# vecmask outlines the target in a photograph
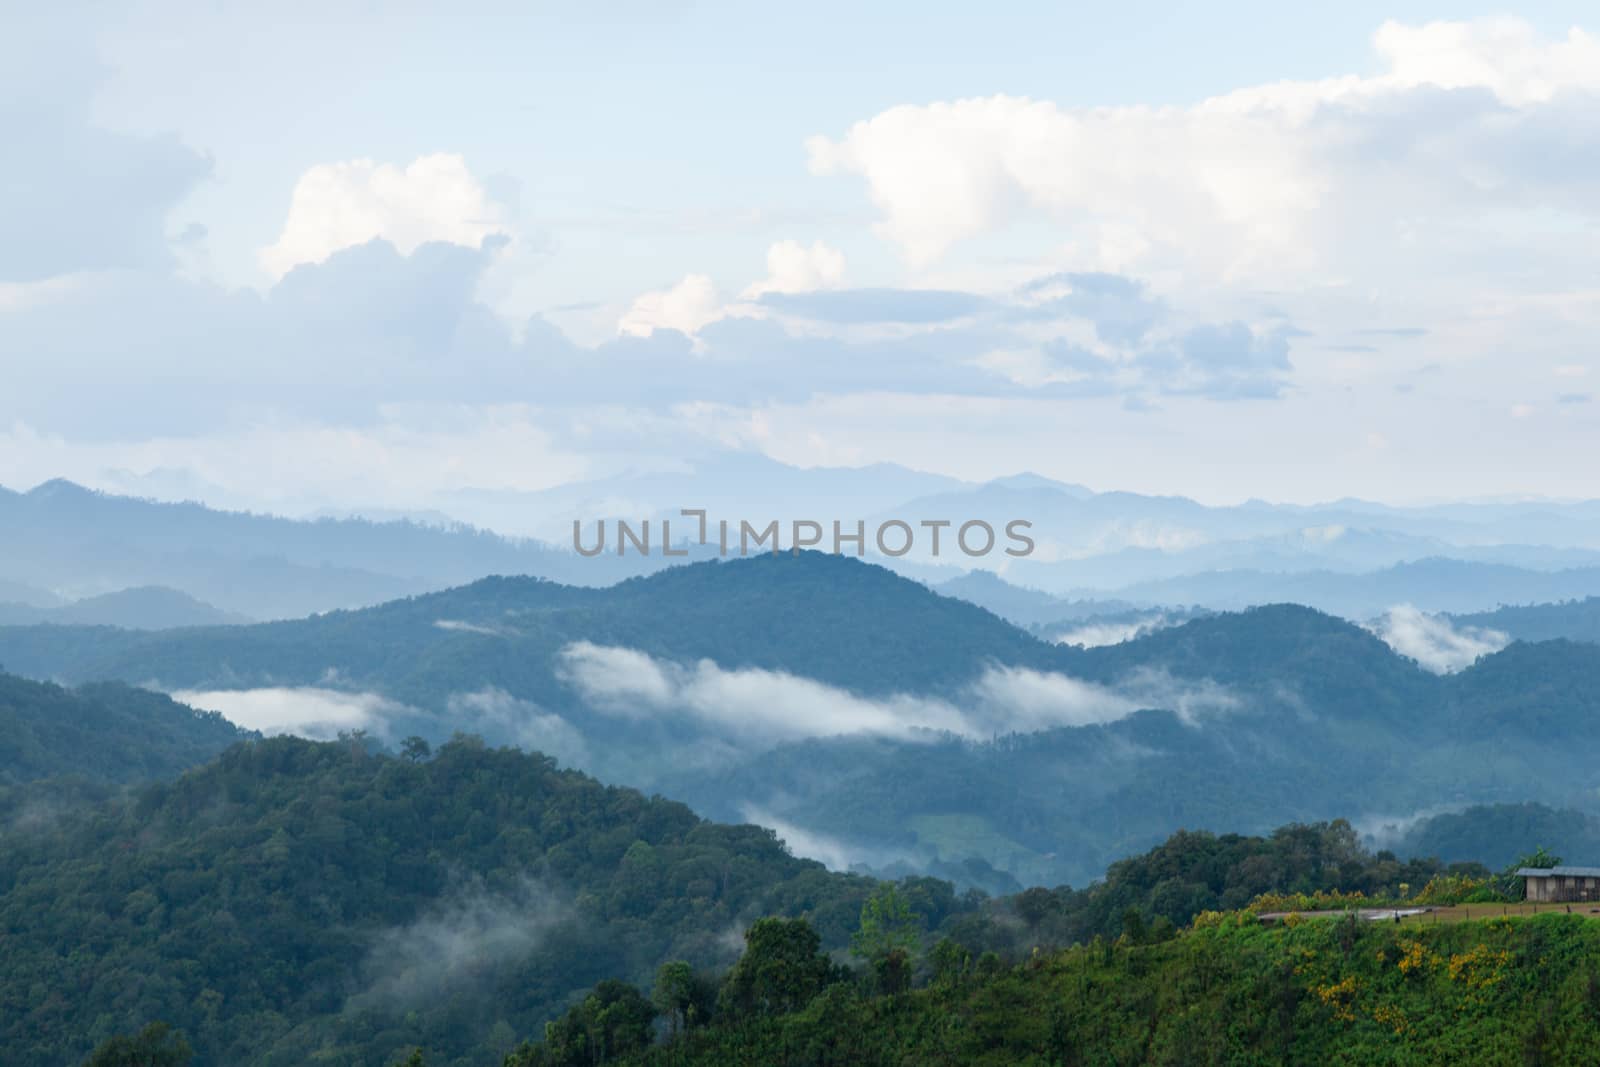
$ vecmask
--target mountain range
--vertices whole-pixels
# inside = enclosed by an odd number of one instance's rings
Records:
[[[499,574],[532,575],[575,585],[604,586],[682,560],[612,551],[587,559],[571,551],[574,524],[675,519],[675,541],[692,532],[681,509],[705,509],[709,521],[765,523],[803,518],[824,524],[984,520],[999,530],[1015,518],[1029,521],[1037,549],[1025,559],[928,552],[928,542],[901,557],[867,555],[904,575],[939,586],[986,568],[1010,585],[1063,603],[1008,594],[1012,621],[1044,627],[1097,615],[1189,607],[1223,611],[1273,602],[1297,602],[1361,621],[1401,603],[1429,612],[1475,612],[1600,593],[1600,506],[1592,502],[1490,502],[1405,508],[1351,500],[1308,506],[1260,503],[1214,506],[1179,497],[1100,491],[1027,473],[974,484],[889,464],[858,468],[800,468],[732,452],[652,470],[531,492],[464,488],[409,509],[340,507],[338,519],[319,509],[301,519],[114,495],[55,479],[22,493],[0,488],[0,521],[9,551],[0,560],[0,602],[46,608],[132,588],[164,586],[235,617],[274,619],[366,606]],[[687,545],[692,561],[717,554],[713,545]],[[999,610],[994,589],[971,598]],[[147,618],[118,624],[158,625]]]
[[[251,621],[248,617],[220,610],[177,590],[156,586],[120,590],[54,606],[43,606],[33,603],[0,600],[0,625],[13,626],[46,623],[61,625],[93,625],[155,630],[197,626],[237,624]]]
[[[1471,802],[1565,802],[1600,784],[1585,755],[1600,738],[1600,646],[1564,641],[1513,644],[1449,675],[1426,670],[1361,626],[1290,604],[1201,617],[1117,644],[1087,649],[1047,643],[982,609],[856,560],[812,553],[676,567],[600,589],[525,578],[496,578],[369,608],[294,621],[149,633],[90,627],[0,628],[0,663],[29,676],[72,682],[115,679],[155,685],[252,728],[320,734],[362,729],[391,744],[412,733],[436,742],[462,730],[544,752],[613,782],[664,792],[710,817],[778,826],[799,850],[841,867],[931,872],[979,887],[1087,881],[1116,856],[1148,846],[1177,826],[1258,830],[1284,821],[1350,815],[1377,820]]]

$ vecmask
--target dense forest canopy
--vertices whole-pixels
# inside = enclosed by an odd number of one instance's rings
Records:
[[[714,1016],[712,992],[738,970],[747,934],[763,916],[801,919],[825,968],[806,989],[816,992],[864,966],[868,981],[921,982],[941,938],[970,955],[1012,959],[1134,929],[1172,931],[1208,909],[1241,906],[1263,893],[1360,893],[1383,898],[1450,873],[1441,863],[1366,852],[1347,823],[1284,827],[1266,838],[1182,832],[1157,849],[1113,866],[1102,882],[991,899],[927,877],[880,883],[794,858],[770,830],[705,822],[677,803],[603,785],[543,758],[461,737],[435,750],[416,738],[393,757],[354,737],[325,744],[286,738],[246,741],[178,779],[58,813],[48,826],[11,824],[0,852],[0,924],[8,943],[0,968],[0,1046],[9,1065],[73,1063],[95,1046],[159,1020],[180,1030],[199,1064],[386,1063],[422,1046],[433,1064],[488,1064],[534,1036],[608,978],[647,989],[665,963],[686,966],[683,997],[699,997],[698,1020]],[[905,963],[882,965],[890,952],[903,952]]]
[[[807,914],[831,946],[845,943],[871,883],[791,856],[769,830],[704,823],[680,804],[606,787],[539,757],[459,739],[423,759],[375,755],[357,740],[321,744],[282,738],[239,744],[205,767],[90,809],[64,812],[46,826],[9,826],[0,853],[0,928],[7,936],[0,972],[0,1043],[7,1065],[72,1063],[98,1041],[158,1019],[183,1029],[201,1064],[302,1064],[315,1054],[370,1064],[409,1044],[426,1044],[455,1062],[476,1063],[536,1028],[574,995],[612,974],[641,979],[672,957],[709,967],[732,961],[742,925],[766,914]]]
[[[58,776],[72,776],[95,781],[119,783],[170,777],[205,761],[248,735],[216,713],[197,711],[156,693],[118,683],[89,684],[73,690],[0,673],[0,787]]]

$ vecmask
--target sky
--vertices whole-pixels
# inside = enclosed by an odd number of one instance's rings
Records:
[[[282,511],[427,508],[457,489],[530,490],[748,452],[807,468],[889,462],[977,481],[1027,470],[1096,488],[1180,494],[1219,504],[1253,497],[1305,503],[1351,495],[1396,502],[1510,495],[1600,497],[1594,391],[1600,279],[1600,21],[1587,4],[1460,5],[1072,4],[350,3],[1,3],[7,27],[0,59],[0,484],[20,489],[57,476],[108,489]]]

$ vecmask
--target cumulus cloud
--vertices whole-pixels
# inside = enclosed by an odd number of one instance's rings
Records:
[[[1511,642],[1508,634],[1487,628],[1457,627],[1447,618],[1428,615],[1410,604],[1393,606],[1380,618],[1368,627],[1398,653],[1413,659],[1426,669],[1439,673],[1449,673],[1469,666],[1480,657],[1499,651]]]
[[[576,641],[559,652],[558,674],[600,713],[636,719],[684,716],[714,729],[722,736],[747,745],[842,735],[868,735],[918,741],[946,733],[979,740],[1000,734],[1114,722],[1145,706],[1173,710],[1192,723],[1207,713],[1232,708],[1237,702],[1225,689],[1209,681],[1179,681],[1144,671],[1111,688],[1057,673],[1008,666],[991,666],[963,694],[947,699],[905,694],[871,699],[810,679],[782,672],[751,668],[728,670],[707,659],[688,666],[657,659],[636,650]]]
[[[755,299],[767,293],[795,293],[835,287],[841,284],[845,270],[845,258],[841,252],[819,240],[807,247],[794,240],[784,240],[769,246],[766,258],[768,276],[746,288],[742,296],[745,300]]]
[[[382,735],[388,716],[404,711],[403,707],[376,694],[344,691],[313,687],[265,687],[245,690],[181,690],[172,692],[173,699],[196,708],[218,712],[238,726],[268,734],[290,734],[321,740],[331,739],[341,731],[366,730]]]
[[[1514,106],[1549,101],[1559,93],[1572,90],[1600,90],[1600,40],[1575,26],[1560,40],[1546,40],[1528,23],[1517,18],[1500,17],[1467,22],[1437,21],[1414,27],[1388,20],[1374,35],[1374,48],[1389,65],[1388,82],[1404,87],[1435,86],[1446,89],[1487,88],[1499,99]]]
[[[440,153],[419,158],[404,166],[363,159],[312,166],[296,182],[286,220],[277,239],[259,252],[260,265],[274,278],[281,277],[298,264],[323,262],[335,252],[382,238],[407,255],[423,243],[444,242],[476,248],[491,236],[507,234],[509,226],[505,208],[491,197],[460,155]]]
[[[1465,23],[1385,24],[1373,41],[1384,70],[1378,74],[1249,87],[1185,107],[1074,108],[1007,95],[895,107],[855,124],[840,137],[814,136],[806,144],[813,173],[859,175],[883,218],[878,229],[916,264],[929,264],[954,245],[1025,215],[1044,215],[1063,227],[1080,261],[1118,271],[1153,262],[1216,276],[1283,279],[1286,272],[1341,266],[1338,250],[1364,240],[1393,241],[1395,218],[1405,218],[1411,238],[1436,219],[1469,227],[1480,222],[1484,205],[1544,210],[1556,205],[1593,219],[1593,153],[1574,146],[1591,141],[1592,115],[1600,41],[1578,30],[1551,41],[1516,19]]]
[[[645,338],[658,330],[670,330],[687,335],[695,334],[708,324],[722,318],[725,313],[722,299],[714,282],[704,274],[690,274],[669,288],[645,293],[636,298],[617,326],[620,334]]]

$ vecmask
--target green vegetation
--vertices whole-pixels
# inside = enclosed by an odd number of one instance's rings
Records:
[[[186,1067],[191,1061],[192,1049],[180,1034],[174,1033],[166,1023],[156,1022],[147,1025],[133,1036],[118,1035],[110,1038],[97,1047],[84,1063],[84,1067]]]
[[[156,693],[112,683],[88,685],[72,690],[0,673],[0,808],[25,803],[23,793],[7,793],[4,787],[62,775],[99,782],[121,783],[170,777],[209,759],[248,735],[215,713],[198,712]]]
[[[159,1019],[183,1032],[198,1065],[386,1064],[421,1045],[434,1066],[492,1063],[606,976],[647,983],[662,963],[682,959],[701,971],[734,962],[740,929],[762,915],[804,915],[827,947],[845,946],[874,883],[791,857],[769,830],[704,823],[683,806],[558,770],[551,760],[462,739],[441,746],[428,760],[373,755],[359,739],[322,744],[284,738],[246,742],[173,782],[151,785],[86,810],[67,809],[46,827],[9,827],[0,850],[0,1061],[11,1067],[56,1067],[81,1061],[94,1045]],[[947,909],[962,905],[941,882]]]
[[[850,980],[829,985],[799,1010],[776,1014],[727,1009],[710,1025],[606,1062],[675,1065],[1073,1064],[1469,1063],[1474,1064],[1590,1064],[1600,1046],[1600,925],[1563,914],[1418,928],[1335,918],[1264,927],[1246,913],[1201,916],[1193,929],[1159,940],[1131,936],[1038,955],[1015,967],[990,958],[973,964],[958,952],[920,990],[881,994]],[[543,1050],[527,1049],[507,1061],[508,1067],[594,1061],[543,1059]]]
[[[326,744],[279,738],[239,744],[202,769],[87,809],[62,812],[46,832],[10,829],[0,854],[0,927],[8,938],[0,966],[0,1060],[22,1067],[77,1062],[95,1045],[159,1019],[183,1032],[197,1065],[392,1064],[420,1047],[434,1066],[494,1063],[529,1035],[545,1035],[548,1047],[529,1063],[588,1063],[638,1045],[645,1012],[667,1033],[695,1033],[715,1019],[796,1014],[836,987],[890,995],[1097,939],[1164,940],[1205,910],[1244,904],[1264,892],[1361,892],[1378,899],[1453,873],[1437,863],[1364,853],[1347,823],[1285,827],[1265,838],[1182,832],[1148,854],[1119,863],[1087,890],[1037,889],[993,901],[927,877],[876,883],[791,857],[768,830],[703,823],[681,805],[602,785],[538,757],[462,739],[405,757],[378,755],[357,738]],[[1488,872],[1471,865],[1454,874],[1480,878]]]

